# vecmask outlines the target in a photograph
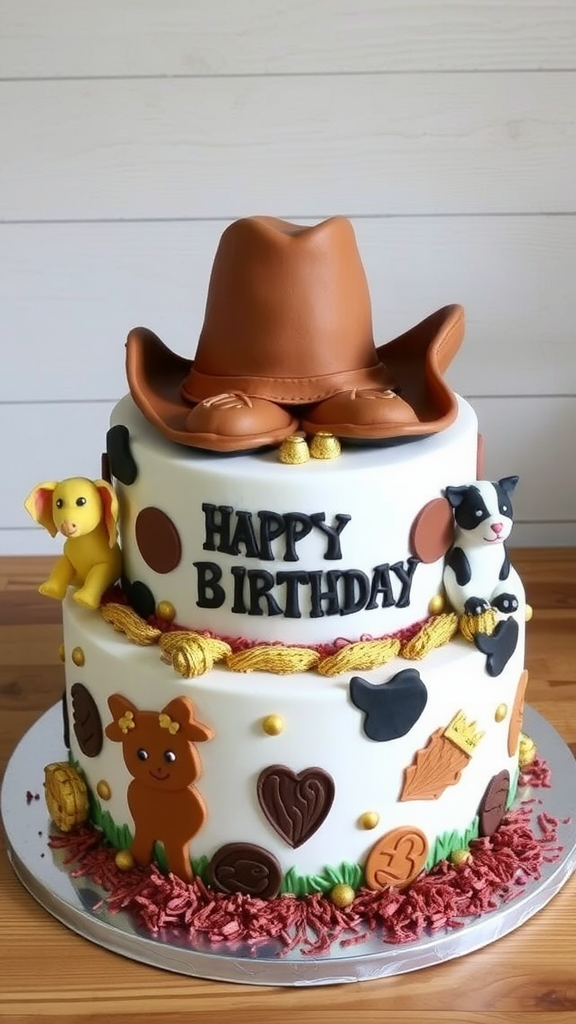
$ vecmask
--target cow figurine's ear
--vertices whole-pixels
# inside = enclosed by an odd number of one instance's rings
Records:
[[[445,488],[444,493],[452,508],[457,508],[463,501],[467,491],[469,490],[469,486],[449,486]]]
[[[498,482],[498,484],[506,493],[511,494],[514,490],[519,480],[519,476],[511,476],[509,477],[501,478]]]
[[[124,738],[130,731],[136,727],[136,717],[138,713],[138,709],[126,698],[118,694],[113,694],[108,699],[108,705],[113,717],[113,722],[108,725],[105,730],[106,736],[111,740],[117,742],[122,742]]]
[[[210,728],[195,720],[193,703],[187,698],[178,696],[165,706],[160,713],[160,726],[172,731],[176,727],[190,741],[195,742],[208,740],[213,738],[213,732]]]

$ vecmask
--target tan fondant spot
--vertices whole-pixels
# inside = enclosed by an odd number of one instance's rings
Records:
[[[285,438],[280,447],[279,452],[279,461],[288,465],[293,465],[302,464],[310,460],[310,452],[305,438],[298,435],[291,435]]]
[[[162,600],[157,604],[156,613],[158,617],[167,622],[171,622],[175,619],[176,613],[174,605],[170,602],[166,600]]]
[[[58,655],[59,659],[61,662],[65,662],[65,647],[63,643],[61,643],[58,648]]]
[[[508,712],[508,708],[507,704],[503,703],[498,705],[495,711],[494,717],[496,722],[502,722],[506,717]]]
[[[521,674],[518,685],[510,717],[508,737],[508,753],[511,758],[517,753],[523,718],[525,694],[528,681],[528,671],[524,670]]]
[[[329,893],[329,898],[334,905],[339,908],[345,908],[349,906],[354,902],[355,896],[355,891],[351,886],[341,883],[334,886]]]
[[[415,517],[410,534],[410,547],[412,554],[419,558],[423,563],[432,563],[443,557],[453,543],[454,535],[454,523],[452,507],[446,498],[436,498],[427,503]]]
[[[134,859],[130,851],[126,849],[127,850],[121,850],[117,852],[114,859],[115,863],[119,870],[128,871],[132,869],[135,865]]]
[[[415,827],[403,826],[390,831],[379,840],[370,851],[365,867],[366,883],[371,890],[379,890],[388,886],[403,888],[410,884],[423,870],[428,856],[428,844],[425,834]]]
[[[82,648],[78,646],[73,649],[71,656],[73,663],[78,667],[84,666],[85,662],[85,657],[84,652]]]
[[[96,791],[99,797],[103,800],[108,801],[111,797],[111,789],[108,783],[104,780],[100,780],[97,784]]]
[[[374,811],[369,811],[362,814],[359,819],[359,824],[361,828],[368,830],[375,828],[379,824],[380,817],[378,813]]]
[[[273,714],[265,717],[262,721],[262,726],[263,730],[267,735],[274,736],[278,735],[284,731],[284,720],[281,715]]]
[[[141,510],[136,519],[135,528],[136,539],[140,553],[147,565],[154,571],[161,574],[172,572],[179,564],[181,559],[181,542],[179,533],[175,525],[168,515],[159,509],[152,507],[148,507]]]
[[[526,603],[525,610],[525,620],[526,622],[530,621],[533,617],[533,609],[531,605],[527,604]]]

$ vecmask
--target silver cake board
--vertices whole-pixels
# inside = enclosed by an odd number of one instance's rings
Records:
[[[52,827],[43,798],[44,765],[68,758],[63,745],[60,704],[45,713],[23,738],[11,757],[3,782],[1,808],[8,844],[8,854],[16,875],[33,897],[53,916],[81,936],[105,948],[139,962],[189,976],[236,983],[277,986],[311,986],[363,981],[419,970],[464,955],[485,946],[522,925],[550,901],[576,869],[576,821],[559,824],[558,839],[564,849],[555,863],[542,865],[540,879],[529,880],[516,898],[479,917],[465,920],[462,928],[445,930],[403,945],[389,944],[371,933],[361,945],[344,948],[335,942],[329,953],[312,957],[296,949],[284,955],[274,941],[258,946],[256,954],[246,946],[193,947],[187,939],[170,934],[155,936],[139,931],[127,914],[111,914],[97,906],[105,892],[86,878],[71,878],[59,851],[51,851],[46,843]],[[546,760],[552,772],[552,787],[520,792],[523,799],[535,797],[533,815],[543,811],[559,819],[568,819],[576,810],[576,762],[565,744],[549,723],[530,707],[526,709],[524,729],[535,740],[539,756]]]

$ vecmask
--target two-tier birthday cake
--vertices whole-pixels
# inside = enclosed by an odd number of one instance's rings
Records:
[[[367,284],[351,225],[341,217],[307,228],[265,217],[234,222],[224,233],[215,257],[204,321],[194,362],[176,355],[146,328],[131,331],[126,349],[130,393],[117,404],[107,433],[103,480],[75,479],[38,485],[26,505],[37,521],[66,537],[65,551],[41,591],[63,601],[66,691],[63,703],[69,762],[48,768],[48,807],[61,829],[72,830],[90,818],[116,852],[116,865],[130,874],[155,863],[189,885],[261,900],[318,894],[346,906],[361,891],[405,890],[439,862],[456,855],[465,861],[472,840],[494,834],[515,797],[525,687],[524,636],[527,613],[523,588],[506,552],[516,477],[485,481],[476,415],[447,385],[443,376],[463,337],[463,311],[448,305],[387,345],[375,346]]]

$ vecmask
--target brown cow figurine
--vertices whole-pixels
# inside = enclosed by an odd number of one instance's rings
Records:
[[[150,864],[156,840],[163,843],[169,871],[186,881],[192,881],[193,875],[189,852],[189,842],[203,826],[207,815],[205,803],[192,784],[201,775],[201,762],[195,743],[213,738],[212,730],[194,719],[194,705],[185,697],[176,697],[160,711],[140,710],[121,694],[112,694],[107,701],[114,720],[104,730],[110,740],[122,743],[124,761],[133,779],[128,788],[128,803],[135,825],[134,839],[130,851],[136,864],[143,866]]]

